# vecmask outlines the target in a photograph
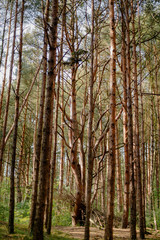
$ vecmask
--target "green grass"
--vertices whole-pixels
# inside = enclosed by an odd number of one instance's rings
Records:
[[[0,240],[32,240],[32,235],[31,237],[26,226],[21,224],[15,224],[15,233],[13,234],[9,234],[8,231],[7,227],[7,223],[5,222],[0,221]],[[72,240],[74,239],[66,235],[62,235],[64,234],[62,233],[58,231],[59,232],[56,232],[51,235],[44,234],[44,240]],[[74,240],[76,240],[75,237]]]

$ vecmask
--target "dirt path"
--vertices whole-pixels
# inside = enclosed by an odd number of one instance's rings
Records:
[[[60,231],[62,235],[67,235],[72,237],[73,238],[81,239],[82,240],[84,235],[84,227],[55,227],[54,229],[58,232],[60,233]],[[129,229],[115,229],[114,227],[114,239],[120,240],[121,239],[130,239],[130,234]],[[91,239],[94,240],[98,240],[103,239],[104,234],[104,230],[96,229],[98,228],[91,227]],[[151,239],[160,240],[160,231],[157,232],[152,230],[149,230],[150,234],[146,235],[146,239]]]

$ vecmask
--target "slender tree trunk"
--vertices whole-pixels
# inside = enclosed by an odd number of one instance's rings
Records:
[[[130,176],[129,167],[129,163],[128,144],[128,138],[127,113],[127,82],[126,55],[126,49],[125,36],[126,32],[124,14],[124,7],[123,3],[121,3],[122,9],[121,8],[122,18],[122,54],[122,68],[123,86],[123,132],[124,150],[125,166],[125,170],[124,189],[124,201],[122,225],[122,228],[127,228],[128,224],[129,206],[129,186],[130,180],[129,182]]]
[[[84,97],[83,108],[80,119],[80,123],[82,127],[81,132],[79,139],[79,143],[80,159],[81,173],[82,189],[83,194],[82,199],[82,201],[85,201],[86,182],[86,160],[84,148],[84,141],[85,125],[86,119],[85,114],[86,100],[87,88],[87,84],[85,86]],[[87,82],[87,80],[85,81]]]
[[[154,174],[154,144],[155,146],[154,137],[154,118],[153,116],[154,112],[154,108],[153,103],[154,105],[154,100],[152,96],[151,99],[151,147],[150,145],[151,152],[150,167],[150,176],[149,174],[150,180],[150,190],[149,188],[150,194],[150,212],[152,215],[153,205],[153,194],[154,194],[153,190]]]
[[[57,142],[57,130],[58,118],[58,114],[59,96],[60,74],[60,70],[59,68],[58,78],[58,82],[56,98],[56,105],[55,116],[54,121],[55,119],[54,126],[54,135],[53,152],[53,156],[51,162],[51,171],[50,180],[49,197],[48,215],[47,229],[47,233],[50,234],[51,234],[51,227],[52,217],[53,199],[53,193],[54,181],[56,169],[56,160]]]
[[[106,190],[105,192],[106,188],[106,180],[105,182],[106,178],[106,160],[107,162],[106,156],[103,161],[103,164],[102,169],[103,167],[102,172],[102,212],[105,212],[106,204],[106,194],[105,196]]]
[[[141,153],[142,171],[142,183],[143,181],[142,190],[142,207],[144,223],[144,229],[146,229],[145,211],[146,189],[146,178],[145,161],[145,145],[144,132],[145,134],[144,127],[144,106],[143,102],[142,87],[142,64],[141,47],[141,28],[140,17],[140,13],[139,4],[138,7],[138,21],[139,39],[139,44],[140,60],[139,59],[140,65],[140,91],[141,95],[140,95],[141,113]]]
[[[28,99],[33,88],[35,82],[39,73],[41,67],[42,61],[41,59],[41,62],[38,64],[36,72],[34,77],[32,81],[29,89],[25,97],[24,98],[23,102],[19,110],[19,117],[22,112],[27,103]],[[4,142],[4,144],[5,146],[14,128],[14,123],[13,123],[6,136]]]
[[[106,162],[106,158],[104,157],[102,162],[101,165],[101,171],[100,175],[101,179],[101,196],[100,194],[101,200],[101,211],[104,212],[105,212],[105,174]],[[103,157],[104,152],[106,151],[105,140],[104,141],[100,143],[100,155],[101,153]],[[102,115],[102,99],[101,94],[102,96],[101,92],[99,97],[100,105],[100,115]],[[100,137],[103,133],[103,128],[102,119],[100,122]]]
[[[7,181],[9,175],[9,171],[10,157],[10,144],[8,147],[7,159],[6,168],[6,179]]]
[[[30,148],[29,151],[27,159],[27,165],[26,178],[26,183],[28,187],[29,185],[30,180],[29,182],[30,179],[29,177],[30,163],[30,154],[31,156],[30,152]]]
[[[61,117],[61,122],[62,136],[63,136],[61,140],[61,154],[60,171],[60,175],[59,190],[60,194],[61,194],[63,190],[64,176],[64,113],[62,110]],[[64,0],[63,3],[63,12],[62,21],[61,38],[61,58],[63,55],[63,44],[64,34],[66,19],[66,0]],[[64,79],[63,68],[63,64],[61,67],[61,74],[62,90],[61,103],[63,110],[64,108]]]
[[[10,67],[9,78],[8,89],[6,103],[5,113],[4,118],[3,129],[1,142],[0,151],[0,178],[2,178],[2,164],[4,151],[5,145],[5,140],[7,125],[8,118],[9,106],[10,100],[11,84],[12,80],[13,66],[14,61],[15,47],[16,36],[17,20],[17,16],[18,4],[18,0],[16,0],[15,16],[14,29],[13,38],[12,49],[11,58]]]
[[[160,101],[158,98],[157,102],[158,114],[158,149],[157,154],[158,154],[157,158],[156,167],[156,179],[157,195],[157,206],[159,210],[160,207],[160,186],[159,182],[160,180],[160,176],[159,178],[160,174],[159,175],[160,171]]]
[[[78,64],[74,62],[72,63],[71,72],[71,103],[70,107],[71,123],[70,135],[71,141],[71,154],[70,158],[72,171],[74,175],[76,183],[76,190],[75,203],[74,210],[72,216],[72,224],[73,226],[78,224],[81,223],[82,213],[81,209],[82,197],[83,194],[82,189],[81,172],[81,168],[78,159],[78,150],[77,152],[78,144],[78,126],[77,119],[76,98],[76,76],[78,65]],[[75,46],[77,34],[77,30],[75,33],[75,24],[76,12],[75,5],[76,1],[72,0],[71,2],[72,6],[71,13],[71,33],[70,31],[71,37],[70,46],[71,56],[74,56],[77,50]]]
[[[45,204],[46,188],[46,184],[48,175],[49,167],[49,143],[51,131],[51,127],[50,120],[52,116],[53,112],[53,106],[54,90],[56,75],[56,55],[57,39],[57,35],[58,13],[58,0],[53,0],[52,3],[51,25],[51,31],[49,37],[49,52],[48,71],[47,88],[46,95],[45,114],[43,132],[42,145],[42,149],[40,161],[41,161],[40,170],[40,178],[39,185],[38,202],[36,216],[33,234],[33,239],[36,240],[43,240],[43,234],[44,216]]]
[[[11,29],[12,19],[13,1],[12,0],[11,4],[10,15],[10,19],[8,33],[7,45],[6,52],[5,60],[4,69],[4,74],[2,86],[0,100],[0,117],[1,119],[1,115],[3,100],[4,91],[5,87],[6,79],[7,65],[9,52],[10,38]]]
[[[92,132],[93,124],[93,117],[94,111],[93,94],[94,74],[94,0],[92,0],[92,8],[91,6],[92,17],[91,22],[92,20],[91,31],[91,73],[89,85],[89,111],[88,130],[88,162],[87,179],[86,198],[86,211],[85,230],[85,234],[84,238],[85,240],[89,240],[90,236],[89,227],[90,227],[90,223],[91,205],[91,198],[92,182],[94,154],[93,153],[93,136]]]
[[[17,84],[15,94],[15,115],[14,120],[15,124],[13,136],[12,153],[11,167],[10,184],[10,196],[9,215],[9,233],[14,233],[14,216],[15,198],[15,194],[14,177],[15,165],[16,155],[17,137],[18,123],[19,105],[19,91],[21,78],[22,64],[22,55],[23,37],[23,25],[24,7],[24,0],[22,0],[21,18],[20,29],[20,36],[19,55],[18,71],[17,80]],[[16,2],[16,10],[15,14],[17,15],[18,4],[18,0]],[[17,17],[16,15],[15,18],[15,30],[16,32]]]
[[[151,128],[149,128],[148,137],[148,141],[147,148],[148,152],[147,156],[148,154],[147,161],[147,190],[149,191],[147,191],[149,206],[151,205],[151,153],[150,148],[151,140],[150,138]]]
[[[160,179],[159,175],[160,171],[159,163],[160,165],[160,100],[158,96],[157,98],[157,116],[158,122],[157,126],[158,134],[157,145],[157,149],[156,166],[156,181],[157,197],[157,207],[159,210],[160,206],[160,185],[159,183]],[[156,91],[158,95],[159,92],[160,87],[159,89],[158,79],[158,74],[159,68],[157,63],[157,59],[158,55],[156,48],[154,51],[155,51],[155,65],[157,66],[155,71],[156,83]]]
[[[45,205],[45,211],[44,216],[45,228],[47,229],[49,213],[50,192],[51,178],[51,173],[52,169],[51,171],[52,159],[52,149],[53,145],[52,147],[53,139],[53,111],[52,109],[52,114],[50,120],[51,127],[50,125],[51,130],[49,142],[49,146],[48,150],[49,154],[48,158],[49,162],[48,171],[48,176],[46,180],[46,188]],[[52,102],[52,107],[50,108],[54,109],[54,102]],[[55,89],[55,82],[53,88]],[[53,173],[54,175],[56,174],[54,173]],[[54,123],[55,125],[55,122]],[[53,168],[54,170],[54,167]]]
[[[7,3],[5,14],[4,21],[3,29],[2,38],[1,47],[0,62],[0,67],[1,69],[3,55],[4,47],[5,35],[6,29],[7,19],[7,15],[9,6],[9,2],[11,1],[8,0]]]
[[[118,143],[119,135],[118,129],[118,125],[116,122],[116,148],[117,146],[116,153],[116,171],[117,175],[116,173],[117,183],[117,191],[118,211],[121,212],[122,212],[122,208],[123,204],[122,197],[123,199],[122,193],[123,189],[122,191],[122,184],[121,169],[121,165],[120,154],[118,146],[119,142]]]
[[[155,146],[155,142],[154,125],[154,106],[153,108],[154,100],[152,96],[151,101],[151,167],[150,172],[151,170],[150,175],[150,189],[151,197],[150,206],[151,214],[153,214],[154,221],[155,231],[157,231],[157,222],[155,210],[155,204],[154,187],[154,169],[155,163],[154,165],[155,154],[155,150],[154,152]]]
[[[130,217],[130,238],[132,239],[136,239],[136,196],[135,183],[134,168],[135,166],[133,156],[133,128],[132,109],[132,104],[131,85],[131,80],[130,53],[130,29],[129,9],[129,3],[127,0],[125,3],[126,23],[126,31],[127,45],[126,50],[127,64],[127,83],[128,87],[127,92],[128,104],[127,108],[128,118],[128,150],[129,154],[130,172],[131,176],[130,177],[130,206],[131,210]]]
[[[49,208],[47,229],[47,233],[50,234],[51,232],[52,215],[53,201],[53,193],[54,181],[56,169],[56,161],[57,143],[57,137],[58,119],[58,114],[59,98],[60,90],[61,66],[61,61],[59,64],[58,75],[58,79],[56,97],[55,115],[54,130],[54,137],[53,152],[53,156],[51,164],[51,175],[50,179],[51,179],[50,183],[49,196]],[[65,22],[66,6],[66,0],[64,0],[63,12],[62,21],[61,36],[60,49],[59,60],[60,62],[63,56],[63,44],[64,26]]]
[[[70,174],[71,168],[71,164],[69,160],[70,159],[68,159],[66,169],[66,185],[68,188],[70,181]],[[66,157],[68,158],[68,156]]]
[[[86,60],[85,67],[85,86],[84,97],[83,108],[81,116],[81,120],[80,122],[82,126],[81,134],[79,139],[80,143],[80,162],[81,168],[82,186],[83,195],[82,197],[83,199],[81,200],[85,201],[86,191],[86,157],[84,149],[84,140],[85,122],[86,120],[85,109],[88,97],[87,94],[88,85],[87,66],[87,62]],[[86,52],[87,50],[87,35],[84,42],[85,48]],[[86,1],[86,4],[85,15],[87,19],[87,3]],[[86,22],[87,24],[87,20],[86,18]]]
[[[22,201],[21,183],[23,170],[22,168],[24,148],[25,130],[26,132],[26,120],[27,114],[28,104],[27,104],[24,116],[24,122],[23,126],[22,135],[20,147],[20,150],[19,159],[17,173],[17,183],[16,181],[17,189],[17,201],[18,203]]]
[[[33,171],[32,175],[34,176],[35,172],[34,174],[35,165],[36,151],[36,144],[37,130],[38,120],[39,104],[39,82],[37,85],[37,95],[36,99],[37,99],[36,103],[35,118],[35,123],[33,137],[33,160],[32,158],[33,166]]]
[[[142,187],[141,174],[140,155],[139,148],[140,150],[139,137],[139,112],[138,93],[137,74],[137,54],[136,49],[135,30],[135,18],[134,13],[135,9],[133,7],[133,0],[132,1],[131,5],[132,17],[132,25],[133,43],[133,62],[134,76],[133,74],[134,80],[134,147],[135,154],[134,152],[134,162],[136,163],[137,171],[137,176],[138,198],[139,216],[140,237],[142,239],[144,239],[145,238],[144,233],[144,218],[143,214],[142,195]]]
[[[61,148],[60,167],[59,188],[59,192],[61,195],[63,191],[64,179],[64,159],[65,155],[64,150],[65,152],[64,137],[64,113],[62,110],[61,115],[61,125],[62,133],[61,144]],[[61,93],[61,103],[63,110],[64,108],[64,80],[63,67],[62,65],[61,72],[61,90],[62,88]]]
[[[49,14],[49,0],[47,0],[46,3],[45,13],[44,20],[44,37],[43,56],[43,77],[41,91],[40,107],[39,112],[38,126],[37,133],[35,149],[34,169],[33,181],[32,192],[31,209],[30,218],[29,229],[30,227],[30,232],[33,232],[34,223],[36,214],[37,197],[38,189],[39,169],[40,157],[41,149],[42,133],[43,121],[44,109],[45,95],[46,83],[47,63],[47,25]]]
[[[110,119],[109,140],[109,153],[108,172],[107,193],[107,199],[108,199],[106,219],[105,234],[105,240],[109,239],[110,240],[114,239],[113,238],[113,228],[114,208],[115,184],[115,172],[116,158],[115,153],[116,155],[115,144],[115,125],[116,99],[116,48],[116,33],[115,29],[114,8],[114,0],[109,0],[109,5],[110,17],[109,15],[110,23],[110,74]]]

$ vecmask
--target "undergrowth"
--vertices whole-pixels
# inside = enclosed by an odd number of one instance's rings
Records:
[[[52,221],[52,225],[55,226],[70,226],[71,224],[71,217],[70,206],[69,202],[64,201],[59,198],[57,194],[55,194],[53,204]],[[30,211],[31,201],[32,200],[27,198],[27,200],[25,199],[20,203],[15,203],[15,223],[28,225],[29,223]],[[1,184],[0,189],[0,221],[2,221],[7,222],[9,217],[9,194],[10,188],[9,190],[9,185],[8,183],[7,185],[5,181]],[[16,200],[16,195],[15,198]]]
[[[20,203],[16,203],[15,206],[15,225],[16,227],[14,236],[10,235],[9,238],[8,237],[7,232],[8,234],[7,225],[9,214],[9,193],[10,191],[9,186],[9,182],[7,185],[5,180],[1,185],[0,188],[0,226],[1,224],[0,231],[0,239],[20,239],[26,240],[31,238],[28,233],[28,227],[29,223],[30,211],[31,199],[24,200]],[[71,224],[71,203],[70,199],[64,199],[58,196],[58,194],[55,194],[54,197],[53,205],[52,226],[70,226]],[[146,213],[146,226],[150,228],[154,229],[154,223],[153,212],[149,211],[148,207]],[[122,215],[123,214],[116,211],[115,212],[115,216],[114,227],[121,227]],[[160,229],[160,209],[155,208],[157,209],[155,211],[158,229]],[[60,237],[59,234],[54,236],[54,238],[50,238],[49,236],[45,235],[45,239],[53,239],[62,240],[60,239],[66,240],[71,238],[65,238],[61,236]],[[137,222],[137,227],[138,225],[138,220]]]
[[[13,234],[8,234],[7,223],[3,222],[0,222],[0,240],[6,240],[8,239],[13,240],[17,239],[18,240],[32,240],[32,236],[28,233],[28,229],[27,229],[26,225],[20,224],[15,224],[15,233]],[[73,239],[67,236],[61,236],[61,233],[56,233],[49,235],[48,236],[45,232],[44,236],[44,240],[73,240]],[[76,240],[75,237],[74,240]]]

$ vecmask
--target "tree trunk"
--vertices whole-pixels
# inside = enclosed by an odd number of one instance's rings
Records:
[[[0,67],[1,69],[3,55],[4,47],[5,34],[6,30],[7,19],[7,15],[9,6],[9,2],[11,1],[8,0],[7,3],[5,14],[4,21],[3,29],[2,36],[1,50],[0,59]]]
[[[64,140],[64,122],[65,124],[64,119],[64,113],[62,110],[61,115],[61,127],[62,131],[61,146],[61,155],[60,160],[61,158],[60,163],[60,169],[59,186],[59,192],[61,195],[63,191],[64,177],[64,156],[65,158],[64,153],[65,149]],[[64,107],[64,89],[63,91],[64,85],[64,78],[63,71],[63,67],[62,65],[61,74],[61,90],[62,88],[61,93],[61,103],[63,109]]]
[[[63,44],[64,26],[65,22],[66,6],[66,0],[64,0],[63,13],[62,20],[61,37],[59,59],[58,78],[57,88],[56,95],[56,99],[55,114],[54,131],[54,135],[53,154],[53,158],[51,164],[51,171],[49,195],[49,207],[48,218],[47,229],[47,233],[50,234],[51,232],[52,215],[53,201],[53,193],[54,181],[56,169],[56,162],[57,144],[57,137],[58,119],[58,115],[59,99],[60,89],[61,71],[61,60],[63,56]],[[61,185],[61,189],[62,191],[62,186],[64,185]],[[62,150],[64,151],[63,148]],[[63,118],[62,120],[64,120]]]
[[[133,43],[133,63],[134,75],[133,73],[134,81],[134,162],[136,163],[137,171],[137,176],[138,198],[139,216],[139,222],[140,234],[140,238],[143,239],[145,238],[144,233],[144,219],[143,214],[142,195],[142,187],[141,174],[140,155],[139,148],[140,150],[139,137],[139,112],[138,93],[137,72],[137,54],[136,49],[135,30],[135,18],[134,13],[135,9],[133,7],[133,0],[132,1],[131,5],[132,17],[132,25]]]
[[[114,8],[114,0],[109,0],[109,9],[110,13],[109,17],[110,23],[110,119],[109,140],[109,153],[108,172],[107,193],[107,212],[106,217],[105,236],[105,240],[109,239],[110,240],[114,239],[113,238],[113,228],[114,208],[115,184],[115,172],[116,158],[115,153],[116,155],[115,144],[115,125],[116,99],[116,48],[116,33],[115,29]]]
[[[6,103],[4,119],[2,135],[0,150],[0,178],[2,178],[2,164],[4,151],[5,145],[5,139],[7,126],[8,116],[9,108],[10,98],[11,84],[12,80],[13,66],[14,61],[15,47],[16,36],[17,20],[17,13],[18,5],[18,1],[16,0],[15,16],[14,29],[13,37],[12,50],[11,56],[10,69],[9,76],[8,89]],[[13,175],[13,172],[12,173]]]
[[[94,74],[94,0],[92,0],[92,8],[91,6],[92,17],[91,22],[92,20],[91,31],[91,74],[89,84],[89,111],[88,130],[88,162],[87,179],[86,198],[86,210],[85,229],[85,234],[84,238],[85,240],[89,240],[90,236],[89,230],[90,224],[91,204],[91,198],[92,182],[94,154],[93,153],[93,136],[92,132],[93,124],[93,117],[94,111],[93,94]]]
[[[24,98],[23,102],[19,110],[19,117],[22,112],[27,103],[28,99],[33,88],[34,84],[37,79],[37,77],[39,73],[41,67],[42,61],[42,59],[40,63],[38,63],[38,64],[36,72],[34,77],[32,81],[29,89],[25,97]],[[6,136],[4,142],[4,146],[5,146],[14,128],[14,123],[13,123]]]
[[[1,117],[1,113],[2,109],[3,99],[4,92],[6,80],[7,66],[9,52],[10,38],[11,29],[12,19],[13,1],[12,0],[10,11],[10,18],[9,25],[8,34],[7,45],[6,50],[7,48],[6,53],[5,59],[4,70],[4,74],[2,86],[0,100],[0,119]]]
[[[78,144],[78,126],[77,119],[76,98],[76,76],[78,65],[79,64],[74,62],[72,63],[71,72],[71,103],[70,107],[71,123],[70,135],[71,141],[71,154],[70,158],[72,171],[74,175],[76,183],[76,190],[75,203],[74,210],[72,216],[72,224],[73,226],[79,224],[81,224],[82,215],[81,208],[82,196],[83,194],[82,189],[81,174],[81,170],[80,165],[78,159],[78,150],[77,152]],[[75,49],[76,37],[79,37],[76,35],[77,31],[75,32],[76,9],[75,8],[75,0],[70,1],[72,5],[71,14],[71,33],[70,31],[71,37],[70,48],[71,56],[74,56],[77,49]]]
[[[52,149],[53,145],[52,147],[53,139],[53,110],[52,112],[52,116],[51,114],[50,122],[51,126],[50,127],[51,129],[49,141],[48,156],[49,165],[48,168],[48,176],[46,180],[46,190],[45,203],[45,207],[44,218],[45,228],[47,229],[49,213],[50,192],[51,178],[51,174],[52,168],[51,170],[52,160]],[[54,109],[54,102],[52,102],[53,106],[52,104],[52,109]],[[55,82],[53,88],[55,89]]]
[[[136,239],[136,196],[135,183],[134,168],[135,166],[133,156],[133,128],[132,109],[132,104],[131,85],[131,79],[130,52],[130,27],[129,7],[129,3],[127,0],[125,3],[126,24],[126,36],[127,40],[126,45],[127,45],[126,49],[127,67],[127,99],[128,104],[127,108],[128,118],[128,152],[129,156],[130,172],[131,176],[130,177],[130,206],[131,210],[130,217],[130,235],[131,239]]]
[[[44,19],[45,17],[44,24],[44,37],[43,56],[43,77],[41,91],[40,107],[39,112],[38,126],[36,139],[35,148],[35,154],[33,176],[32,196],[31,204],[30,221],[29,225],[30,231],[31,232],[33,232],[34,223],[36,214],[37,196],[38,189],[39,169],[40,158],[41,150],[42,133],[43,123],[44,108],[45,98],[46,81],[47,65],[47,25],[49,13],[49,1],[47,0],[46,3],[45,14]]]
[[[34,176],[35,174],[34,172],[35,166],[36,150],[36,145],[37,129],[38,121],[39,105],[39,83],[38,81],[37,88],[37,95],[36,100],[37,98],[36,103],[35,118],[35,123],[33,137],[33,160],[32,158],[33,166],[33,171],[32,175]]]
[[[139,59],[140,65],[140,95],[141,113],[141,153],[142,171],[142,183],[143,181],[142,190],[142,203],[144,224],[144,229],[146,230],[145,210],[146,200],[146,177],[145,160],[145,141],[144,137],[145,132],[144,127],[144,106],[143,102],[142,87],[142,64],[141,47],[141,31],[140,14],[140,9],[138,4],[138,21],[139,39],[139,44],[140,60]]]
[[[124,190],[124,204],[123,211],[122,228],[127,228],[128,224],[129,206],[129,182],[130,177],[129,166],[128,144],[128,138],[127,113],[127,82],[126,55],[126,45],[125,41],[126,35],[125,37],[126,32],[125,23],[124,12],[125,12],[123,3],[121,3],[122,9],[121,7],[122,21],[122,54],[122,68],[123,86],[123,133],[124,149],[125,167],[125,171]]]
[[[148,155],[147,160],[147,194],[149,205],[151,205],[151,191],[150,193],[151,189],[151,155],[150,148],[151,140],[150,138],[151,128],[147,129],[149,130],[148,135],[148,139],[147,148],[148,152],[147,150],[147,157]]]
[[[151,152],[150,167],[150,172],[149,176],[150,180],[150,190],[149,188],[150,194],[150,202],[149,200],[150,206],[149,206],[150,208],[150,214],[152,214],[153,206],[153,196],[154,192],[153,191],[154,175],[154,144],[155,146],[154,137],[154,118],[153,116],[154,112],[154,108],[153,103],[154,105],[154,100],[152,96],[151,99],[151,134],[150,132],[151,136],[151,147],[150,145]]]
[[[56,75],[56,55],[57,39],[57,35],[58,13],[58,0],[53,0],[52,3],[51,27],[51,29],[49,37],[49,51],[48,72],[47,86],[46,95],[45,114],[43,132],[42,145],[42,149],[40,161],[41,161],[40,170],[40,178],[39,185],[38,202],[36,216],[34,228],[33,233],[33,239],[36,240],[43,240],[43,234],[44,216],[45,204],[46,188],[46,184],[48,175],[49,167],[49,143],[51,131],[52,131],[51,126],[50,120],[52,116],[53,112],[53,106],[54,90]]]
[[[31,156],[30,152],[30,148],[29,151],[27,159],[27,164],[26,177],[26,183],[28,187],[29,185],[30,180],[29,182],[30,179],[29,177],[30,163],[30,154]]]
[[[9,170],[10,158],[10,144],[8,147],[7,157],[6,170],[6,182],[7,182],[9,174]]]
[[[122,212],[122,208],[123,204],[122,197],[123,199],[122,193],[123,189],[122,191],[122,184],[121,169],[121,162],[120,158],[119,145],[118,138],[119,140],[118,124],[116,122],[116,148],[117,146],[116,153],[116,171],[117,175],[116,173],[117,183],[117,197],[118,211],[121,212]]]
[[[22,168],[23,159],[24,145],[25,132],[26,126],[26,120],[27,114],[28,104],[27,104],[24,117],[24,121],[22,133],[21,143],[20,150],[19,159],[17,173],[17,183],[16,181],[17,189],[17,201],[18,203],[22,201],[21,183],[22,175],[22,171],[23,173]]]
[[[156,166],[156,181],[157,197],[157,207],[159,210],[160,206],[160,187],[159,180],[160,176],[159,178],[160,169],[159,164],[160,166],[160,100],[158,96],[157,98],[157,116],[158,122],[157,126],[158,134],[157,145],[157,149]],[[157,66],[155,71],[156,83],[156,91],[158,95],[159,92],[160,87],[159,89],[158,79],[158,74],[159,68],[157,64],[157,58],[158,56],[157,49],[154,49],[155,53],[155,65]]]
[[[20,36],[19,55],[18,71],[17,80],[17,84],[15,94],[15,115],[14,120],[15,124],[13,136],[12,153],[11,167],[10,184],[10,196],[9,215],[9,234],[14,233],[14,215],[15,197],[14,175],[15,167],[16,154],[17,138],[18,123],[19,105],[19,91],[21,78],[22,64],[22,55],[23,37],[23,25],[24,7],[24,0],[22,0],[21,18],[20,29]],[[15,31],[16,33],[17,18],[18,0],[16,2],[16,10],[15,15],[16,13],[15,20]],[[14,45],[15,43],[15,38],[16,36],[14,34]]]

